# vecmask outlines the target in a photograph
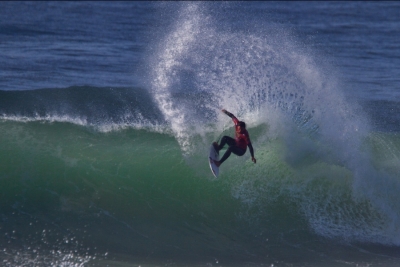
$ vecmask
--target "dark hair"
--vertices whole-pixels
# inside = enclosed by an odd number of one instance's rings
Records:
[[[239,124],[241,128],[246,128],[246,126],[245,122],[241,121],[239,121],[239,123],[237,124]]]

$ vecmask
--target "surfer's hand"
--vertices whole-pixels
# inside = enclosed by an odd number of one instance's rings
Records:
[[[221,111],[226,114],[228,112],[224,109],[221,110]]]
[[[255,164],[256,163],[256,159],[253,157],[252,156],[252,160]]]

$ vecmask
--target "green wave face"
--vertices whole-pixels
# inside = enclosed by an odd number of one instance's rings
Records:
[[[266,261],[271,253],[277,253],[271,258],[278,259],[289,251],[302,259],[315,256],[313,250],[347,249],[333,243],[328,245],[320,241],[321,237],[365,243],[396,244],[396,235],[387,235],[399,213],[391,213],[397,204],[386,202],[391,195],[390,188],[396,186],[398,166],[388,160],[387,148],[382,144],[392,142],[391,152],[398,156],[399,140],[397,136],[375,134],[365,141],[365,146],[375,149],[375,165],[385,169],[388,179],[385,190],[389,195],[379,198],[371,191],[362,193],[363,185],[358,185],[351,170],[340,164],[324,159],[317,151],[305,150],[300,158],[288,155],[285,141],[279,138],[263,140],[262,135],[268,127],[261,126],[252,129],[258,163],[254,165],[247,154],[242,157],[232,156],[221,168],[221,178],[214,179],[207,165],[207,146],[199,142],[195,152],[188,156],[183,152],[176,139],[170,134],[131,129],[108,132],[100,132],[87,127],[65,123],[3,121],[0,125],[1,141],[0,188],[3,232],[9,233],[0,242],[9,249],[29,246],[42,253],[58,249],[64,253],[72,249],[79,255],[85,255],[87,248],[99,259],[107,261],[106,253],[131,255],[136,259],[143,259],[151,250],[155,259],[164,260],[171,257],[185,261],[200,262],[217,256],[227,262]],[[292,246],[300,246],[299,252],[291,251]],[[284,253],[279,246],[285,246]]]

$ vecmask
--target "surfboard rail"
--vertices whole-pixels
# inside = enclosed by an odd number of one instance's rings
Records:
[[[215,164],[213,160],[219,160],[219,155],[217,151],[215,149],[212,143],[211,145],[209,155],[209,165],[212,172],[215,177],[218,178],[219,172],[219,167]]]

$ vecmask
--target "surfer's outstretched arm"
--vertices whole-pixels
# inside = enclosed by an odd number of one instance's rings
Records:
[[[236,118],[233,114],[224,109],[221,110],[221,111],[231,118]]]
[[[235,125],[237,125],[239,122],[239,120],[231,113],[224,109],[221,110],[221,111],[232,119]]]

